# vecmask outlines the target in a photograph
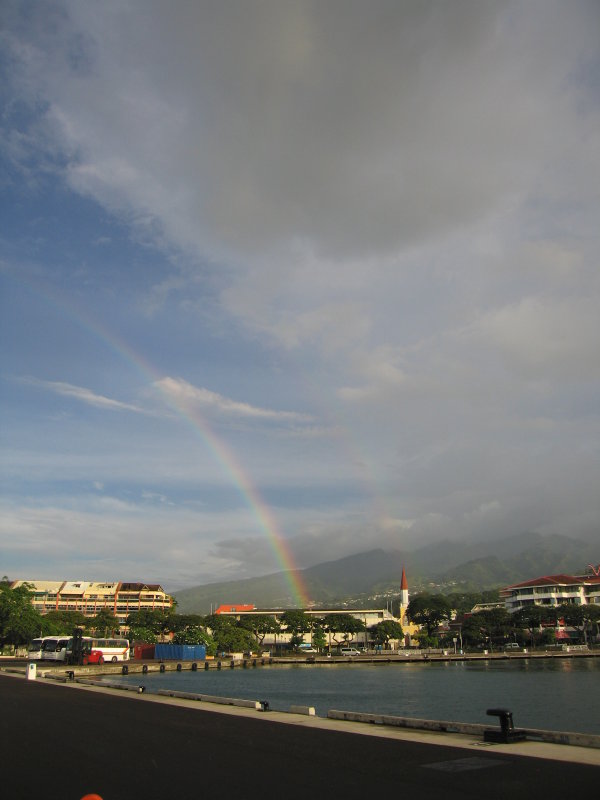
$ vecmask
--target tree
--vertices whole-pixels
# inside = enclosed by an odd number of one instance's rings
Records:
[[[288,610],[283,613],[280,620],[282,628],[288,633],[297,634],[309,632],[312,626],[312,620],[304,611],[294,610]]]
[[[258,643],[252,632],[233,624],[229,626],[225,626],[212,633],[218,651],[229,652],[252,651],[257,648]]]
[[[239,625],[236,619],[230,616],[213,614],[205,617],[205,624],[207,629],[215,643],[217,652],[228,652],[251,651],[257,648],[258,644],[257,640],[251,631]]]
[[[12,590],[7,579],[0,582],[0,644],[20,645],[26,643],[39,634],[42,627],[42,617],[31,603],[32,593],[31,589],[26,583]]]
[[[162,611],[156,611],[143,609],[138,611],[132,612],[127,617],[126,624],[131,628],[136,629],[147,629],[153,632],[154,636],[161,636],[171,630],[173,626],[173,620],[177,619],[177,615],[169,615]]]
[[[105,636],[114,635],[115,631],[119,631],[120,623],[116,616],[110,611],[107,609],[101,609],[95,616],[89,620],[89,627],[95,631],[96,635]]]
[[[292,649],[297,650],[300,644],[302,644],[304,639],[304,634],[310,631],[312,627],[312,620],[305,612],[298,610],[290,610],[283,613],[281,617],[281,625],[285,632],[291,634],[289,645]]]
[[[424,593],[414,597],[409,603],[407,610],[407,614],[412,622],[425,627],[428,637],[433,638],[436,630],[443,621],[450,619],[452,609],[450,604],[444,596],[439,594],[433,595]]]
[[[91,621],[81,611],[51,610],[42,617],[42,628],[44,635],[57,635],[67,633],[72,633],[73,630],[78,627],[86,628]]]
[[[281,626],[275,617],[270,614],[249,614],[240,616],[239,625],[244,628],[252,632],[256,638],[261,648],[262,648],[264,640],[267,634],[276,634],[281,632]]]
[[[322,625],[317,623],[313,628],[312,639],[312,643],[315,648],[319,651],[323,650],[326,646],[327,640],[324,629],[323,629]]]
[[[401,640],[403,637],[403,631],[401,625],[394,620],[385,620],[369,628],[371,636],[375,643],[379,645],[387,645],[390,640]]]
[[[587,629],[600,622],[600,607],[593,605],[585,605],[565,604],[556,608],[556,614],[557,618],[563,619],[566,624],[570,626],[575,627],[580,631],[580,635],[584,642],[587,643]]]
[[[147,644],[153,644],[157,642],[157,636],[151,629],[140,626],[132,626],[129,630],[129,638],[130,642],[135,642]]]
[[[205,631],[203,627],[190,625],[184,629],[179,630],[174,634],[173,641],[176,644],[186,644],[190,645],[201,644],[205,645],[207,654],[214,655],[217,650],[217,646],[213,637]]]
[[[342,643],[336,636],[341,633],[343,641],[346,642],[354,635],[365,630],[365,626],[363,622],[350,614],[326,614],[322,621],[323,627],[329,633],[330,639],[338,646]]]
[[[512,621],[515,627],[528,630],[532,647],[535,643],[535,633],[540,630],[543,622],[555,617],[557,610],[546,607],[539,606],[532,603],[516,611],[512,616]]]

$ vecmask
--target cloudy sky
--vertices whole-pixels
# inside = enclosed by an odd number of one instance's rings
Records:
[[[491,538],[533,531],[599,539],[599,409],[600,5],[596,0],[491,2],[233,0],[221,3],[148,0],[2,2],[1,14],[0,231],[2,425],[0,571],[14,578],[156,579],[169,589],[308,565],[376,547],[402,549],[443,538]]]

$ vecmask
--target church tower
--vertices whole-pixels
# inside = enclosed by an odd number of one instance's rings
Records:
[[[401,582],[400,605],[405,609],[409,603],[409,598],[408,585],[404,567],[403,567],[402,571]]]

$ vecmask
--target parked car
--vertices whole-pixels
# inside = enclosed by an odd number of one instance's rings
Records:
[[[355,648],[349,647],[343,647],[345,648],[340,648],[340,654],[344,656],[356,656],[360,655],[360,651]]]

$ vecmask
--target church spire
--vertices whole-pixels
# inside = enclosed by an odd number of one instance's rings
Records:
[[[401,587],[400,600],[401,606],[405,607],[408,606],[409,601],[408,584],[404,567],[402,568]]]

